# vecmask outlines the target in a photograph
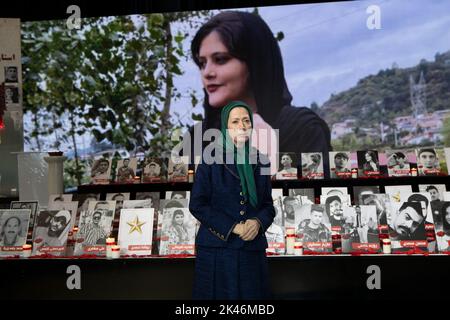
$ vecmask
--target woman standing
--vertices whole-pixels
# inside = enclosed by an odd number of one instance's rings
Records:
[[[210,164],[202,163],[198,165],[189,206],[190,211],[201,223],[196,239],[196,261],[193,297],[197,299],[270,299],[270,289],[266,253],[267,243],[265,232],[272,223],[275,215],[271,193],[271,179],[268,161],[261,161],[262,155],[250,146],[250,139],[253,122],[251,108],[243,102],[231,102],[221,110],[221,129],[222,135],[217,148],[216,159],[232,159],[232,163],[219,161]],[[251,157],[256,154],[256,161]]]
[[[291,105],[292,97],[286,83],[282,58],[278,43],[269,27],[260,16],[248,12],[226,11],[213,17],[199,29],[192,42],[191,49],[194,61],[200,69],[205,96],[203,105],[205,112],[204,120],[193,127],[190,133],[191,139],[190,147],[186,145],[184,150],[191,150],[191,164],[195,156],[202,156],[195,153],[194,143],[202,141],[202,137],[194,136],[200,134],[211,128],[220,129],[220,121],[221,109],[231,101],[240,100],[250,106],[254,120],[253,127],[254,133],[252,143],[259,149],[261,145],[257,138],[259,130],[264,129],[271,139],[267,146],[269,158],[272,163],[277,163],[277,153],[292,152],[298,154],[306,152],[322,152],[325,158],[324,165],[328,166],[328,152],[331,148],[330,139],[330,131],[327,125],[316,113],[305,107],[295,107]],[[275,130],[279,130],[279,144],[273,143]],[[272,171],[276,174],[275,165]],[[325,167],[325,173],[330,171]],[[190,139],[183,139],[186,143]]]

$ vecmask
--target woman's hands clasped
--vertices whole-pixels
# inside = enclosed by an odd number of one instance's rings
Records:
[[[246,241],[250,241],[254,239],[257,235],[260,227],[259,222],[255,219],[248,219],[244,223],[240,223],[235,226],[233,230],[233,233],[237,234],[242,240]]]

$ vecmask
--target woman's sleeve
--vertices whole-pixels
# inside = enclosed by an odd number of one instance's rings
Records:
[[[202,225],[206,227],[216,236],[223,241],[227,241],[229,236],[237,222],[230,217],[216,209],[212,210],[211,203],[212,193],[212,189],[211,169],[209,165],[203,163],[198,165],[193,186],[189,205],[189,209],[193,216],[199,220]]]
[[[270,175],[266,175],[266,180],[264,196],[262,200],[261,208],[256,217],[256,218],[260,224],[262,230],[261,231],[265,233],[272,223],[274,219],[275,215],[275,210],[273,205],[272,190],[271,179]]]

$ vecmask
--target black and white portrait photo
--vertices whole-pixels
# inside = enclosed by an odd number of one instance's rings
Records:
[[[15,66],[5,66],[4,69],[4,75],[5,83],[17,83],[18,81],[18,68]]]
[[[72,216],[68,210],[50,210],[46,211],[40,211],[38,215],[33,234],[33,255],[46,254],[52,254],[50,255],[60,256],[65,254],[65,248],[70,228]]]
[[[31,210],[29,228],[30,232],[34,226],[34,223],[36,215],[38,208],[38,201],[12,201],[10,205],[10,209],[27,209]],[[29,236],[31,236],[30,233]]]
[[[168,171],[168,181],[175,182],[187,182],[188,180],[188,164],[189,158],[186,156],[181,156],[173,155],[169,158]]]
[[[179,254],[194,254],[195,241],[195,237],[197,226],[197,221],[187,208],[166,208],[163,214],[162,229],[162,233],[160,247],[160,255]]]
[[[285,231],[282,210],[282,200],[279,196],[274,202],[275,216],[273,222],[266,231],[265,233],[268,244],[267,252],[277,253],[281,254],[285,253]]]
[[[340,152],[329,152],[330,166],[330,178],[334,179],[351,178],[351,163],[350,159],[351,153],[342,151]]]
[[[282,211],[284,223],[284,227],[294,227],[297,225],[300,214],[301,202],[300,198],[297,196],[284,196],[282,202]]]
[[[426,219],[426,212],[423,212],[421,202],[401,202],[392,204],[394,208],[392,217],[389,222],[389,235],[392,241],[392,252],[397,252],[406,251],[412,249],[417,249],[421,248],[424,252],[428,250],[427,238],[425,225]]]
[[[287,152],[285,153],[280,153],[278,154],[279,164],[278,168],[279,168],[278,172],[276,173],[275,178],[277,180],[293,180],[297,179],[298,170],[297,169],[298,160],[296,154],[294,153]]]
[[[366,150],[364,151],[357,151],[358,166],[359,172],[359,176],[366,177],[372,176],[376,176],[380,175],[380,169],[379,164],[378,151],[374,150]]]
[[[0,255],[6,255],[14,253],[13,247],[17,247],[16,251],[20,251],[22,247],[26,242],[30,219],[31,211],[30,209],[4,209],[0,211]]]
[[[310,204],[308,205],[303,205],[302,208],[305,212],[301,214],[300,220],[296,228],[296,235],[303,243],[304,249],[305,251],[320,252],[331,252],[332,248],[331,237],[331,225],[324,205]]]
[[[87,212],[80,216],[79,229],[76,238],[75,255],[80,255],[84,253],[101,254],[105,254],[104,250],[106,243],[106,238],[109,237],[112,230],[112,224],[114,217],[116,202],[111,200],[109,201],[90,201]]]
[[[415,154],[409,150],[386,150],[386,154],[388,173],[389,177],[404,176],[410,176],[410,159],[415,158]]]
[[[143,182],[160,182],[165,180],[165,176],[163,168],[164,168],[163,163],[163,159],[159,158],[157,158],[151,157],[153,158],[146,158],[144,162],[143,172],[142,179]]]
[[[94,160],[94,161],[91,168],[91,182],[94,183],[99,183],[106,182],[109,180],[111,173],[111,161],[105,158],[101,158],[101,159]]]
[[[121,183],[133,183],[136,174],[137,166],[137,158],[125,158],[127,159],[122,159],[118,161],[117,165],[116,174],[116,182]]]
[[[19,88],[15,86],[5,86],[5,101],[6,105],[17,104],[19,103]]]
[[[324,177],[323,157],[322,153],[318,152],[312,153],[302,153],[301,156],[302,178],[307,179],[323,179]]]

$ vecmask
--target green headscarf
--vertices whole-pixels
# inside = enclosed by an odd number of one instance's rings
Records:
[[[243,147],[236,147],[227,131],[228,127],[228,120],[231,110],[237,107],[244,107],[248,112],[253,129],[253,121],[252,112],[249,106],[243,102],[239,101],[233,101],[222,108],[221,115],[221,127],[222,137],[225,142],[221,141],[225,152],[233,152],[235,161],[241,182],[241,185],[243,190],[243,194],[248,197],[251,205],[256,208],[258,202],[253,168],[249,160],[250,138],[245,143]],[[240,161],[237,161],[238,157]]]

